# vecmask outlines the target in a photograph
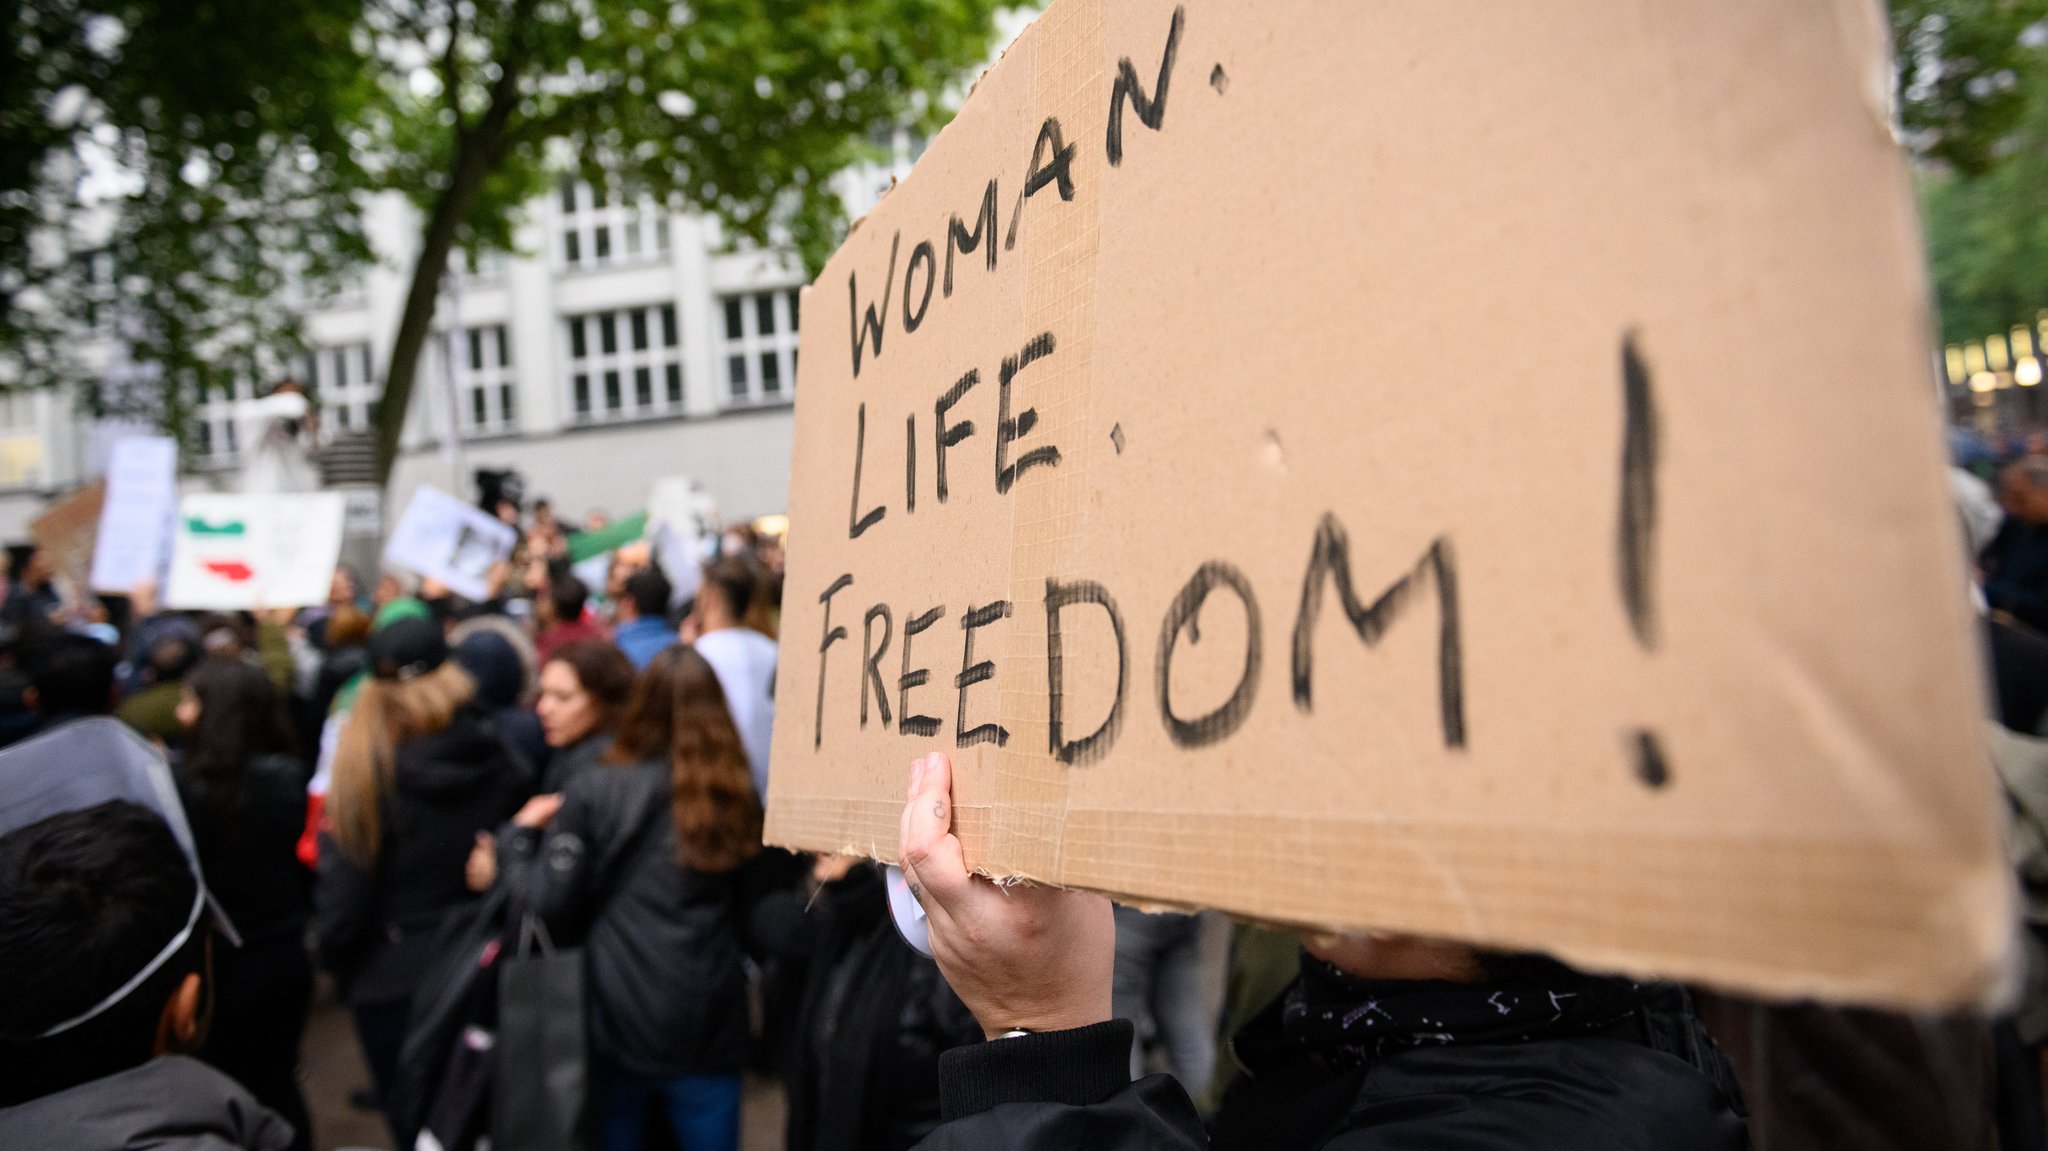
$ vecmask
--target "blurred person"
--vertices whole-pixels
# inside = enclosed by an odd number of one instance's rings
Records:
[[[2030,455],[2007,467],[2000,477],[1999,499],[2007,517],[1980,557],[1984,593],[1991,607],[2038,631],[2048,631],[2048,457]]]
[[[372,613],[374,619],[388,604],[413,595],[413,581],[406,574],[387,569],[380,573],[372,595]]]
[[[633,694],[635,670],[624,654],[608,642],[586,640],[562,645],[543,664],[539,680],[540,694],[535,707],[547,746],[553,750],[539,788],[544,793],[559,793],[579,774],[597,762],[607,750]]]
[[[543,595],[545,606],[541,617],[543,625],[535,640],[539,660],[545,664],[555,649],[566,644],[581,641],[607,642],[604,628],[587,615],[588,586],[572,573],[554,573],[549,576]]]
[[[310,455],[316,446],[317,412],[308,401],[305,388],[296,380],[286,378],[261,399],[238,406],[236,417],[240,425],[240,443],[247,446],[241,471],[241,491],[249,493],[290,493],[319,491],[320,477]]]
[[[1238,1033],[1232,1047],[1245,1072],[1228,1089],[1212,1128],[1206,1130],[1184,1088],[1169,1075],[1130,1079],[1131,1025],[1111,1015],[1116,920],[1107,898],[1049,887],[1001,885],[968,871],[952,823],[951,764],[943,753],[914,762],[898,851],[911,892],[928,914],[931,944],[942,972],[993,1041],[948,1052],[939,1063],[944,1124],[919,1146],[932,1149],[1121,1148],[1438,1148],[1462,1151],[1736,1151],[1750,1146],[1732,1071],[1676,989],[1581,973],[1541,956],[1487,954],[1471,946],[1395,935],[1307,936],[1299,975],[1283,996]]]
[[[141,688],[123,700],[116,712],[117,717],[144,736],[170,747],[178,746],[185,728],[176,715],[177,705],[184,692],[184,677],[198,664],[201,652],[193,631],[164,629],[143,654],[140,671]]]
[[[30,670],[30,689],[24,698],[37,716],[37,730],[44,731],[79,718],[112,714],[114,707],[114,676],[118,658],[112,647],[88,637],[67,634],[52,639]]]
[[[292,1144],[292,1129],[228,1076],[189,1057],[205,1040],[212,993],[208,957],[219,958],[189,861],[161,816],[136,804],[117,800],[41,819],[0,836],[0,982],[9,993],[0,999],[0,1146],[45,1151],[102,1151],[109,1148],[153,1148],[165,1151],[282,1151]]]
[[[680,645],[658,654],[640,681],[606,762],[573,778],[561,797],[539,797],[522,809],[498,853],[495,866],[558,940],[584,940],[588,1021],[603,1145],[609,1151],[634,1151],[646,1145],[650,1106],[663,1114],[683,1151],[735,1151],[738,1145],[741,1074],[749,1042],[740,924],[750,901],[751,862],[759,856],[762,813],[751,786],[745,756],[711,667],[696,652]]]
[[[695,650],[713,667],[744,745],[757,796],[766,796],[770,745],[774,719],[774,683],[778,650],[773,639],[742,624],[758,593],[758,575],[752,565],[741,559],[725,558],[708,565],[691,615]]]
[[[451,660],[440,626],[410,612],[374,632],[369,649],[371,675],[356,692],[335,747],[318,851],[315,915],[323,962],[333,972],[354,1015],[358,1036],[380,1101],[388,1101],[413,989],[430,955],[432,938],[446,916],[469,900],[463,872],[476,833],[495,827],[517,810],[527,795],[526,781],[475,700],[475,681]]]
[[[676,632],[668,623],[666,615],[673,586],[657,565],[649,564],[624,579],[616,609],[617,613],[613,641],[631,662],[635,670],[644,670],[660,651],[676,642]]]
[[[776,949],[802,960],[805,977],[786,1076],[788,1151],[905,1151],[931,1132],[940,1121],[938,1065],[943,1052],[983,1040],[981,1028],[930,959],[904,944],[893,922],[880,866],[854,856],[820,856],[812,873],[818,887],[807,906],[794,891],[774,897],[796,911],[778,917],[790,927]]]
[[[1132,1021],[1136,1038],[1129,1061],[1133,1080],[1144,1074],[1144,1037],[1149,1029],[1161,1046],[1168,1069],[1192,1095],[1205,1091],[1214,1074],[1221,991],[1223,955],[1203,955],[1201,917],[1191,913],[1167,911],[1151,913],[1120,905],[1115,908],[1116,943],[1112,1006],[1116,1018]]]
[[[499,615],[478,615],[456,626],[450,634],[454,658],[477,684],[477,703],[489,714],[501,738],[521,761],[521,770],[537,784],[551,755],[540,720],[531,706],[536,694],[537,676],[532,643],[512,620]]]
[[[310,710],[314,716],[324,718],[344,685],[363,673],[368,664],[367,646],[372,630],[372,618],[351,605],[343,605],[336,608],[324,621],[322,649],[312,691],[309,697]]]
[[[212,1026],[198,1056],[233,1077],[295,1129],[294,1149],[312,1147],[309,1113],[297,1079],[300,1046],[312,997],[313,967],[306,945],[313,875],[297,859],[296,846],[305,818],[306,765],[292,754],[292,736],[278,692],[262,671],[243,662],[211,659],[200,664],[183,683],[175,716],[187,731],[182,754],[173,764],[178,790],[210,889],[243,938],[241,946],[213,955],[215,996]]]

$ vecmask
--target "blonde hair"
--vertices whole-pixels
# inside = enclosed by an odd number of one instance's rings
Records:
[[[391,786],[395,751],[398,743],[445,729],[458,709],[472,698],[476,687],[470,676],[451,659],[435,670],[407,681],[365,679],[338,737],[326,810],[330,830],[344,857],[364,868],[375,864],[380,846],[382,804]]]

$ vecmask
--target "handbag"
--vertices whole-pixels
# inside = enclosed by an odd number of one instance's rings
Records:
[[[496,1046],[497,1077],[491,1124],[493,1151],[571,1151],[589,1146],[585,1120],[589,1091],[589,1061],[585,1012],[584,962],[581,948],[556,948],[537,914],[524,915],[516,954],[499,959],[499,1013]]]
[[[489,1093],[490,1047],[469,1034],[474,1030],[488,1031],[495,1003],[494,962],[506,924],[509,896],[496,889],[477,901],[448,915],[435,935],[429,963],[411,1000],[409,1023],[392,1088],[390,1118],[405,1147],[414,1147],[416,1134],[431,1130],[439,1147],[456,1148],[468,1146],[451,1129],[450,1119],[466,1110],[478,1112]]]

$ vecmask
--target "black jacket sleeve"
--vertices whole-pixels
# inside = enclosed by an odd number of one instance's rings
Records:
[[[1127,1064],[1134,1031],[1128,1021],[1114,1020],[1082,1028],[980,1043],[946,1052],[939,1062],[943,1124],[918,1146],[923,1151],[1064,1151],[1075,1148],[1133,1151],[1195,1151],[1208,1146],[1203,1127],[1185,1091],[1170,1076],[1156,1075],[1132,1084]]]
[[[375,936],[377,908],[376,876],[343,856],[330,832],[322,830],[318,837],[318,864],[314,895],[315,923],[321,962],[346,986]]]

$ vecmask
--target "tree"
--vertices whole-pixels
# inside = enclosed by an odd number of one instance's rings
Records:
[[[348,0],[300,0],[282,20],[264,0],[43,0],[11,6],[5,41],[11,57],[0,80],[0,359],[12,384],[76,383],[89,407],[125,409],[182,432],[191,408],[224,375],[269,372],[298,347],[294,301],[324,290],[370,254],[360,232],[355,197],[369,184],[342,135],[365,95],[353,33],[358,8]],[[103,365],[81,354],[108,331],[153,372],[126,389],[104,387]]]
[[[543,186],[553,155],[570,154],[588,180],[640,188],[669,205],[712,211],[746,242],[791,245],[816,266],[833,245],[842,208],[827,179],[862,155],[864,139],[876,129],[941,115],[940,96],[967,68],[986,60],[996,5],[992,0],[698,0],[687,8],[667,0],[477,0],[381,0],[368,9],[392,114],[386,129],[398,185],[413,188],[424,219],[419,250],[389,363],[377,420],[380,467],[388,476],[449,253],[456,247],[505,247],[518,205]],[[422,82],[401,63],[419,57],[432,60],[432,82]]]

